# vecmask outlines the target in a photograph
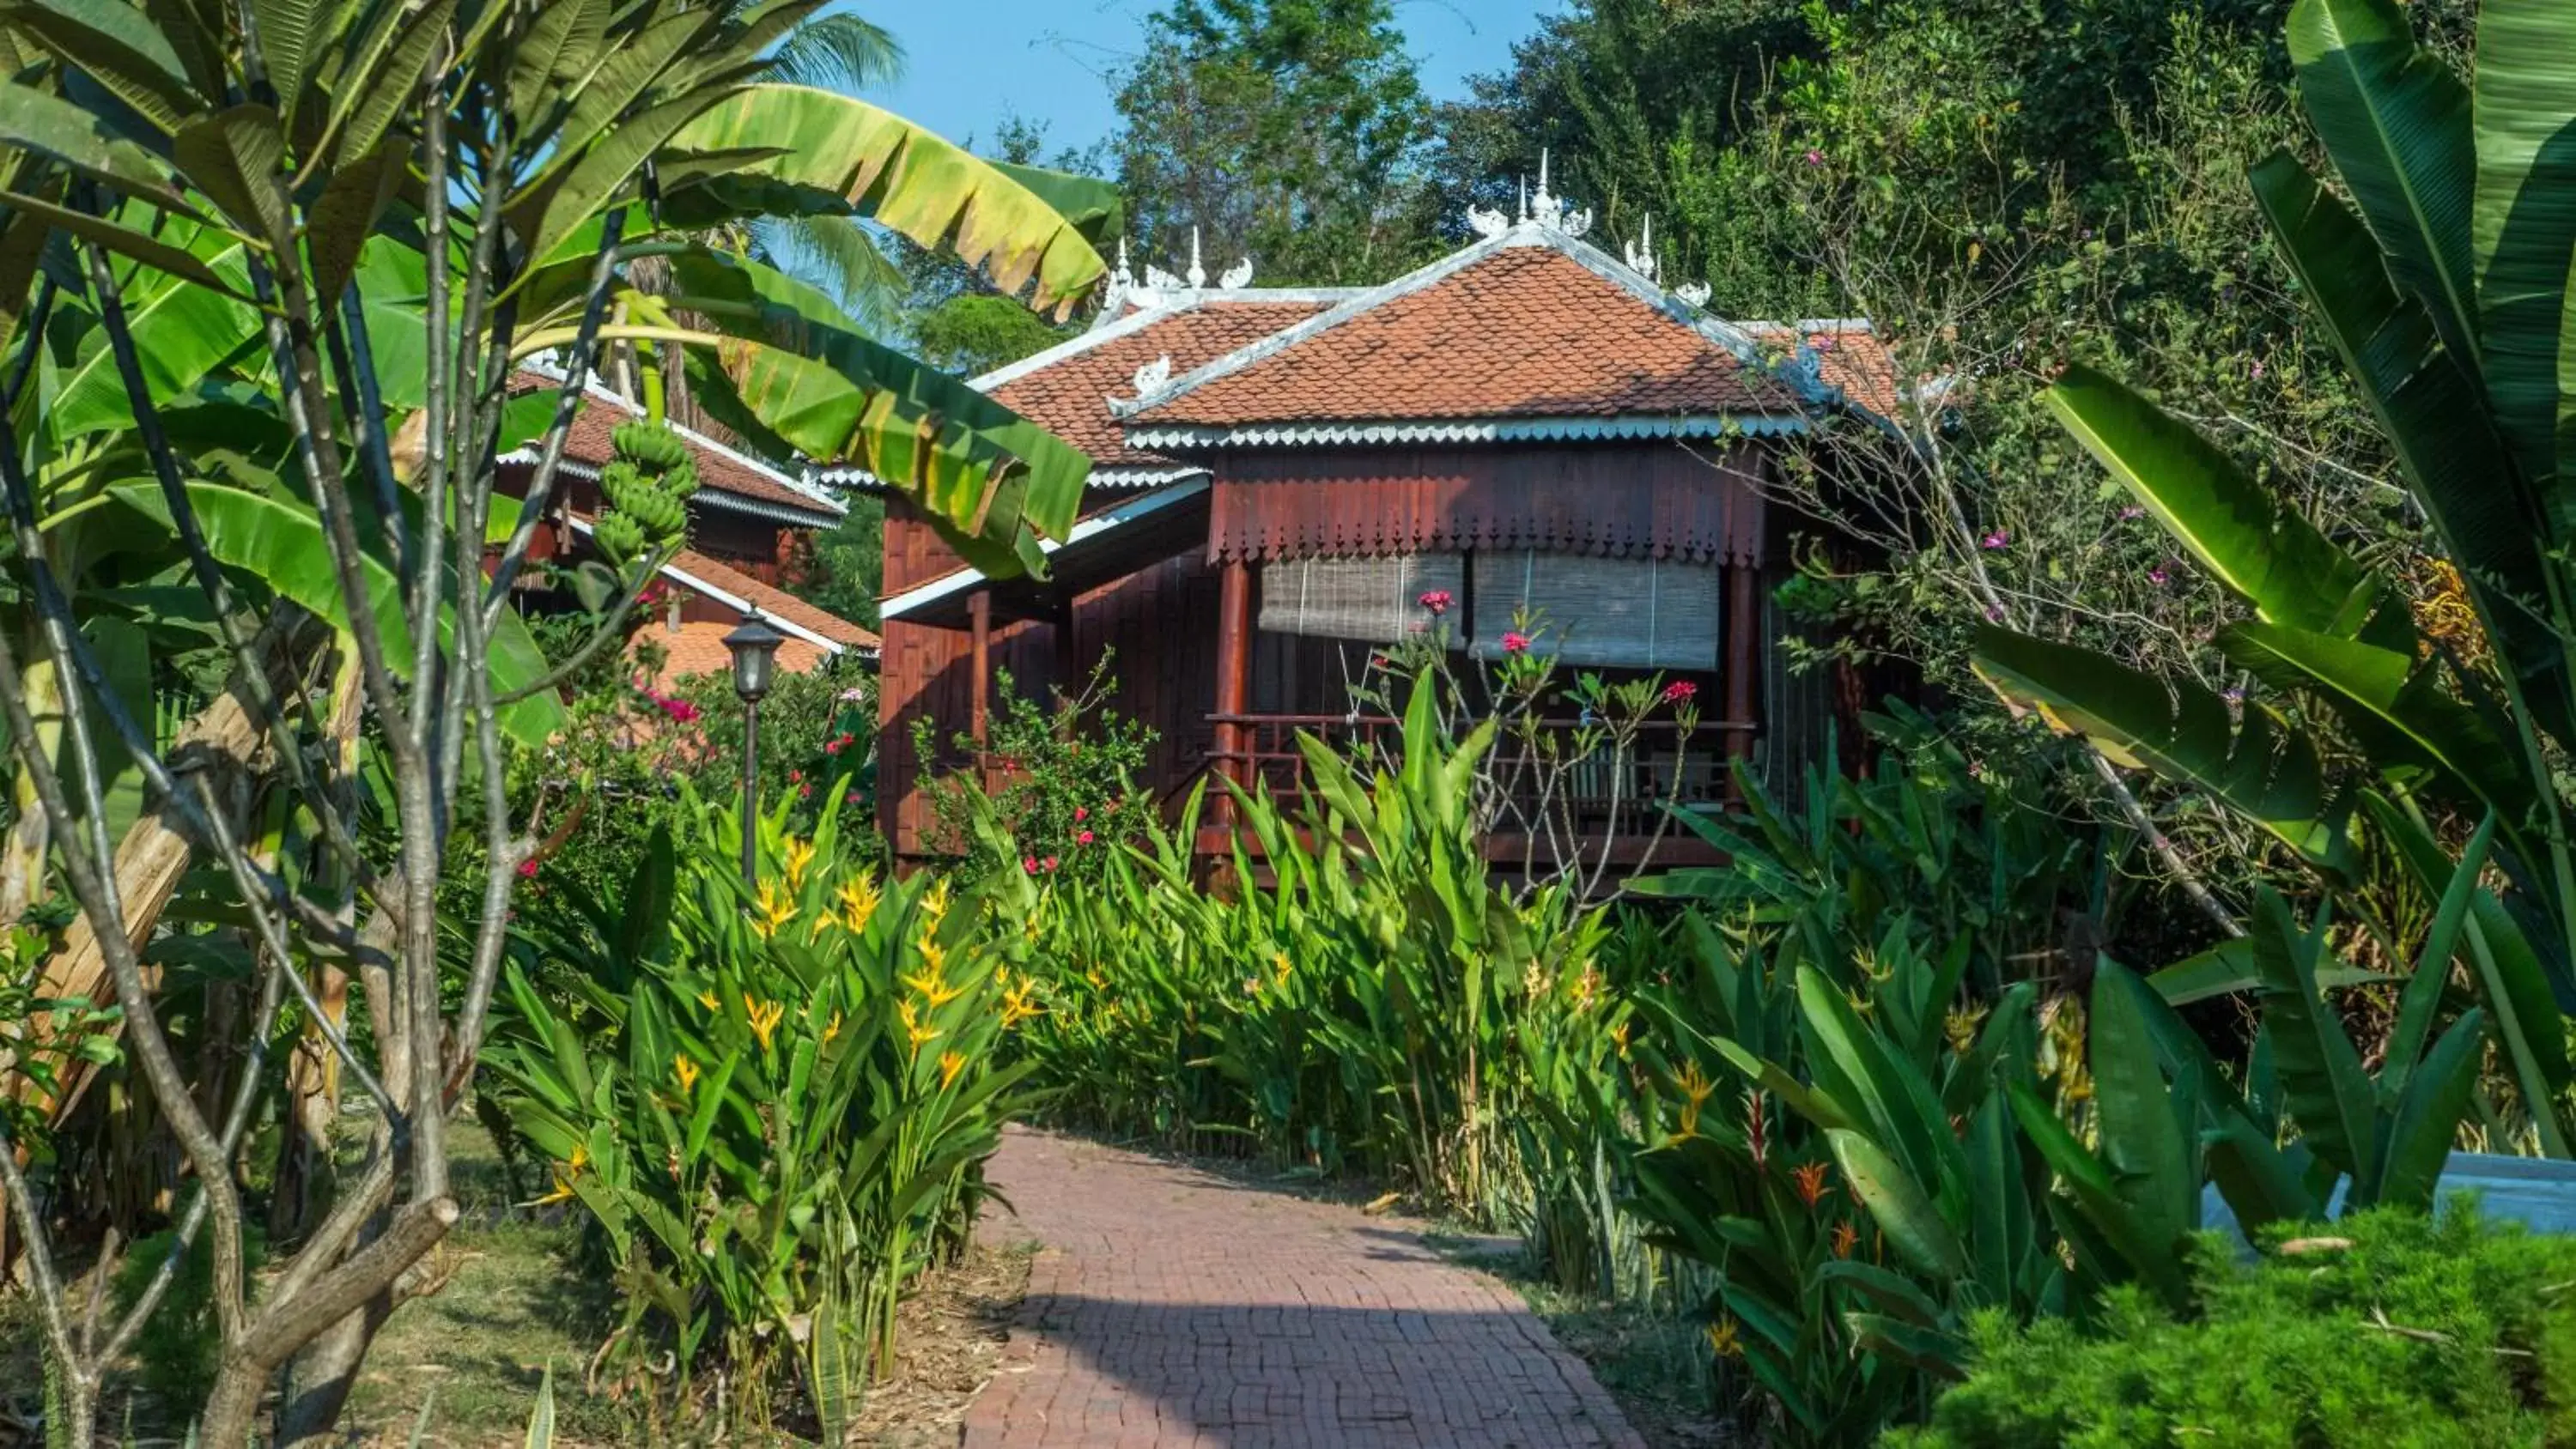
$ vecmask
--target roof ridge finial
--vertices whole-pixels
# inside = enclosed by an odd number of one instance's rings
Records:
[[[1653,250],[1651,211],[1645,215],[1640,238],[1624,245],[1625,259],[1629,268],[1650,282],[1658,281],[1659,264]]]
[[[1531,219],[1529,200],[1528,176],[1524,173],[1518,177],[1519,202],[1517,220],[1525,223]]]
[[[1204,288],[1207,277],[1201,258],[1201,240],[1200,227],[1194,223],[1191,234],[1191,262],[1185,278],[1193,291]]]

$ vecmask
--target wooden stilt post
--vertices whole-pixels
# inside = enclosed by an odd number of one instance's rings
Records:
[[[1220,599],[1215,711],[1220,717],[1240,717],[1247,711],[1249,663],[1252,633],[1249,565],[1239,558],[1222,565]],[[1234,723],[1220,721],[1215,730],[1215,745],[1225,777],[1249,789],[1254,782],[1245,755],[1251,744],[1248,731]],[[1230,828],[1235,820],[1231,799],[1220,797],[1215,804],[1217,824]]]
[[[1729,592],[1726,609],[1724,679],[1725,695],[1726,751],[1730,760],[1751,756],[1756,704],[1756,681],[1760,660],[1761,613],[1758,591],[1758,565],[1739,561],[1727,567]]]
[[[989,711],[991,596],[988,588],[976,590],[969,598],[969,613],[971,628],[970,732],[979,754],[988,744],[988,717]]]

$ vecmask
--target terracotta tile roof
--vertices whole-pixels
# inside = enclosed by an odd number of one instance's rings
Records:
[[[1552,245],[1507,245],[1414,289],[1398,293],[1248,364],[1202,381],[1127,419],[1130,427],[1344,421],[1792,412],[1799,406],[1785,386],[1762,377],[1728,349]]]
[[[651,623],[636,632],[629,644],[629,654],[637,653],[647,641],[664,649],[666,660],[653,678],[654,687],[667,692],[681,677],[731,671],[731,655],[723,640],[734,624],[710,621],[693,621],[680,624],[676,630],[661,622]],[[804,673],[817,668],[825,656],[820,648],[807,641],[791,637],[776,652],[777,666],[787,672]]]
[[[752,604],[771,617],[791,622],[846,647],[872,652],[880,646],[880,637],[874,632],[824,610],[703,553],[685,549],[674,557],[668,567]]]
[[[1883,416],[1894,418],[1899,405],[1897,363],[1887,344],[1864,322],[1828,322],[1819,324],[1801,323],[1794,330],[1801,342],[1815,350],[1823,382],[1842,389],[1851,401]],[[1784,325],[1761,324],[1747,327],[1760,344],[1786,343],[1793,329]]]
[[[1108,398],[1135,396],[1134,375],[1138,368],[1168,355],[1175,377],[1323,311],[1323,301],[1251,302],[1204,301],[1167,314],[990,388],[992,397],[1091,456],[1096,469],[1178,467],[1171,459],[1126,445],[1122,427],[1108,407]]]
[[[839,504],[784,482],[774,471],[684,427],[681,434],[690,444],[702,486],[718,492],[824,518],[836,517],[842,510]],[[641,410],[600,389],[588,391],[567,437],[566,458],[594,472],[612,457],[611,433],[618,424],[642,415]],[[518,393],[560,387],[558,380],[524,369],[513,376],[512,391]]]

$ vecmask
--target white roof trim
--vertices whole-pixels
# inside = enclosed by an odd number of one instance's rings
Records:
[[[781,615],[761,609],[753,602],[687,572],[673,562],[662,566],[657,572],[705,596],[748,615],[756,613],[788,634],[816,645],[828,654],[838,654],[856,647],[865,653],[864,646],[845,645]],[[582,535],[591,535],[594,526],[580,519],[570,519],[571,526]]]
[[[767,463],[713,439],[689,427],[665,420],[666,425],[692,445],[749,469],[766,480],[813,500],[816,512],[838,519],[846,514],[847,506]],[[606,403],[637,419],[648,416],[642,407],[602,384],[595,374],[586,382],[584,397]],[[517,363],[518,368],[561,383],[566,378],[561,368],[550,362],[533,358]],[[536,462],[535,451],[524,447],[504,456],[501,461]],[[726,492],[720,485],[705,484],[715,492]]]
[[[1258,424],[1230,426],[1173,425],[1133,427],[1129,431],[1130,445],[1144,447],[1270,446],[1449,443],[1720,437],[1743,435],[1777,435],[1805,431],[1804,418],[1767,414],[1681,414],[1675,415],[1565,416],[1445,420],[1440,419]]]
[[[1041,550],[1050,556],[1063,548],[1204,494],[1211,484],[1203,472],[1176,485],[1145,494],[1077,523],[1062,542],[1040,539]],[[882,601],[880,619],[891,621],[986,582],[986,575],[969,565]]]
[[[1764,367],[1761,347],[1747,328],[1712,317],[1684,302],[1605,252],[1540,221],[1520,222],[1382,286],[1361,293],[1312,318],[1258,340],[1173,379],[1152,394],[1134,399],[1110,399],[1111,411],[1120,418],[1132,418],[1168,404],[1200,386],[1245,369],[1401,298],[1427,289],[1502,250],[1517,247],[1544,247],[1557,251],[1748,365]],[[1803,347],[1799,361],[1790,367],[1765,369],[1788,383],[1812,404],[1843,403],[1841,390],[1823,382]],[[1142,446],[1143,431],[1130,429],[1130,445]]]
[[[1160,467],[1119,467],[1096,469],[1085,478],[1085,488],[1115,489],[1157,486],[1186,479],[1207,476],[1208,470],[1198,465],[1169,465]],[[882,481],[867,470],[848,465],[814,469],[811,476],[819,483],[839,487],[866,490],[883,488]]]

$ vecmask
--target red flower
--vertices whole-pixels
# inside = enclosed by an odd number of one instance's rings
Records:
[[[1045,871],[1052,872],[1056,871],[1059,864],[1058,857],[1050,855],[1043,859],[1042,864]]]
[[[517,874],[522,878],[533,878],[538,874],[539,864],[534,858],[521,861],[517,868]]]
[[[803,778],[800,770],[792,769],[789,773],[788,778],[791,783],[801,782]]]
[[[810,799],[813,793],[813,786],[809,783],[799,785],[799,799]]]
[[[1501,646],[1506,653],[1516,655],[1526,652],[1531,642],[1529,637],[1516,631],[1507,631],[1501,636]]]
[[[854,790],[847,793],[844,798],[844,803],[850,805],[856,805],[860,803],[860,797],[858,792]]]
[[[827,755],[836,756],[844,746],[844,739],[836,738],[826,743],[824,748]]]
[[[1698,688],[1694,682],[1686,680],[1676,680],[1666,686],[1662,693],[1662,699],[1669,703],[1684,703],[1694,699]]]
[[[1077,806],[1074,812],[1073,818],[1078,823],[1088,820],[1089,812],[1087,807]]]
[[[1023,859],[1022,865],[1025,873],[1033,875],[1038,872],[1039,866],[1037,859],[1033,856],[1028,856]]]
[[[1453,595],[1448,590],[1431,590],[1421,594],[1417,601],[1419,605],[1435,615],[1444,614],[1453,602]]]
[[[1092,844],[1095,838],[1094,832],[1086,829],[1077,833],[1076,840],[1077,844],[1086,846]]]

